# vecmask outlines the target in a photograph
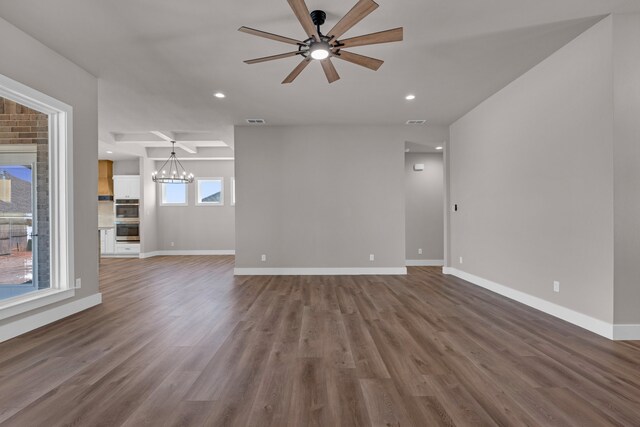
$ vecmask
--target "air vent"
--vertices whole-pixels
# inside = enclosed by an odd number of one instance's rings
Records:
[[[426,124],[426,120],[409,120],[405,123],[408,125],[419,125]]]
[[[247,123],[252,124],[264,124],[266,123],[264,119],[246,119]]]

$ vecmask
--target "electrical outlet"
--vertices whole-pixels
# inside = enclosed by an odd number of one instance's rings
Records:
[[[267,259],[266,254],[262,254],[261,256],[261,260],[262,262],[266,262]]]
[[[423,252],[422,248],[419,248],[418,250],[418,254],[420,254],[420,256]]]
[[[75,288],[77,289],[81,288],[81,278],[77,278],[75,281]]]
[[[459,257],[459,263],[462,264],[463,264],[463,257]]]
[[[172,241],[170,244],[171,247],[174,247],[175,245],[176,244]]]
[[[553,285],[554,292],[560,292],[560,283],[559,281],[555,281],[554,280]]]
[[[375,258],[374,254],[370,254],[369,259],[370,261],[374,261],[375,259]]]

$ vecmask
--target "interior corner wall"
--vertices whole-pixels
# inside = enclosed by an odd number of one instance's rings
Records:
[[[450,205],[459,204],[458,212],[449,211],[451,255],[450,267],[543,301],[608,324],[613,323],[613,111],[612,18],[608,16],[451,125],[450,158]],[[553,292],[553,281],[560,281],[560,293]]]
[[[439,262],[444,260],[444,214],[443,210],[444,198],[444,184],[443,155],[439,153],[406,153],[405,158],[405,178],[406,256],[406,260],[427,261],[434,261]],[[413,170],[415,164],[424,164],[424,170],[420,171]],[[422,254],[418,253],[421,248]]]
[[[139,163],[138,172],[140,176],[141,197],[140,200],[140,213],[141,217],[140,230],[141,237],[140,242],[140,254],[148,254],[158,251],[158,229],[157,194],[156,183],[152,181],[151,176],[155,169],[155,161],[147,158],[140,158]],[[126,170],[131,171],[134,169],[128,165]],[[118,174],[124,174],[122,169]]]
[[[75,277],[82,279],[82,287],[74,292],[76,297],[0,321],[0,326],[24,318],[32,316],[59,306],[71,303],[98,293],[98,220],[96,191],[98,174],[96,169],[98,156],[98,122],[97,79],[79,67],[6,21],[0,18],[0,73],[12,79],[72,106],[73,110],[73,172],[74,230],[74,252],[73,256]]]
[[[615,124],[614,133],[614,179],[615,243],[614,256],[615,268],[614,311],[616,324],[640,324],[640,14],[613,15],[614,75]]]
[[[235,127],[235,140],[237,193],[236,220],[236,268],[300,268],[321,269],[344,268],[405,268],[404,141],[422,140],[426,128],[413,128],[405,126],[270,126],[266,127]],[[266,262],[261,261],[261,254],[266,254]],[[370,261],[370,254],[374,255],[375,261]]]
[[[197,182],[188,185],[188,206],[160,206],[161,186],[157,185],[157,232],[158,251],[221,251],[226,253],[234,251],[236,247],[235,240],[236,207],[231,204],[231,179],[234,175],[234,160],[186,161],[182,159],[183,163],[186,169],[194,174],[196,178],[213,178],[222,177],[224,181],[224,206],[200,206],[196,205]],[[159,168],[165,161],[156,162],[155,168]]]

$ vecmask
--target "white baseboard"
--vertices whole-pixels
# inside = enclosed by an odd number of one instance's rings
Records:
[[[444,260],[406,260],[405,262],[406,266],[443,266],[444,264]]]
[[[139,253],[139,258],[148,258],[158,256],[168,256],[209,255],[235,255],[235,250],[158,250],[160,251],[155,251],[143,253]]]
[[[36,314],[19,319],[0,326],[0,342],[5,341],[69,316],[102,303],[102,293],[97,293],[81,299],[80,299],[46,310],[40,312]]]
[[[471,274],[451,267],[443,267],[443,273],[453,275],[474,284],[511,299],[578,326],[609,339],[617,339],[614,334],[614,325],[548,301],[511,288]]]
[[[640,324],[613,324],[613,340],[640,340]]]
[[[149,258],[151,257],[160,256],[162,252],[158,251],[153,251],[151,252],[141,253],[140,252],[138,257],[141,259]]]
[[[393,267],[385,268],[380,268],[234,268],[234,275],[322,275],[407,275],[406,267]]]

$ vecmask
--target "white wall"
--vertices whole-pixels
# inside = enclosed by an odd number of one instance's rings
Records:
[[[613,15],[614,61],[615,128],[614,132],[615,236],[615,324],[640,324],[640,14]]]
[[[97,185],[98,135],[97,100],[97,79],[4,20],[0,18],[0,73],[8,77],[70,105],[73,107],[73,144],[74,202],[74,256],[75,276],[82,279],[82,289],[77,289],[75,298],[54,305],[0,321],[0,326],[21,318],[32,316],[39,312],[66,304],[98,293],[98,222],[96,189]]]
[[[443,155],[439,153],[406,153],[405,158],[405,174],[406,256],[406,260],[439,261],[444,260],[444,214],[443,210],[444,198],[444,184]],[[418,171],[414,170],[414,164],[424,164],[424,171]],[[422,249],[422,254],[419,254],[419,249]]]
[[[236,268],[305,268],[320,269],[343,268],[405,268],[404,141],[419,141],[427,137],[427,128],[400,126],[293,126],[289,127],[236,127],[235,142],[238,203],[236,209],[237,233]],[[267,254],[267,262],[261,262],[261,254]],[[375,254],[375,261],[369,261],[369,254]]]
[[[458,203],[460,210],[449,214],[451,266],[455,268],[608,323],[613,322],[613,120],[612,19],[607,17],[476,108],[452,125],[450,147],[450,204]],[[553,280],[561,282],[560,293],[553,292]]]
[[[235,251],[235,207],[231,205],[231,179],[234,175],[234,162],[230,160],[216,160],[214,161],[185,161],[184,165],[187,170],[194,173],[196,178],[215,177],[222,177],[224,181],[224,206],[196,206],[196,183],[188,185],[189,206],[160,206],[160,186],[156,186],[157,194],[157,250],[166,251]],[[157,169],[165,162],[156,162]]]

